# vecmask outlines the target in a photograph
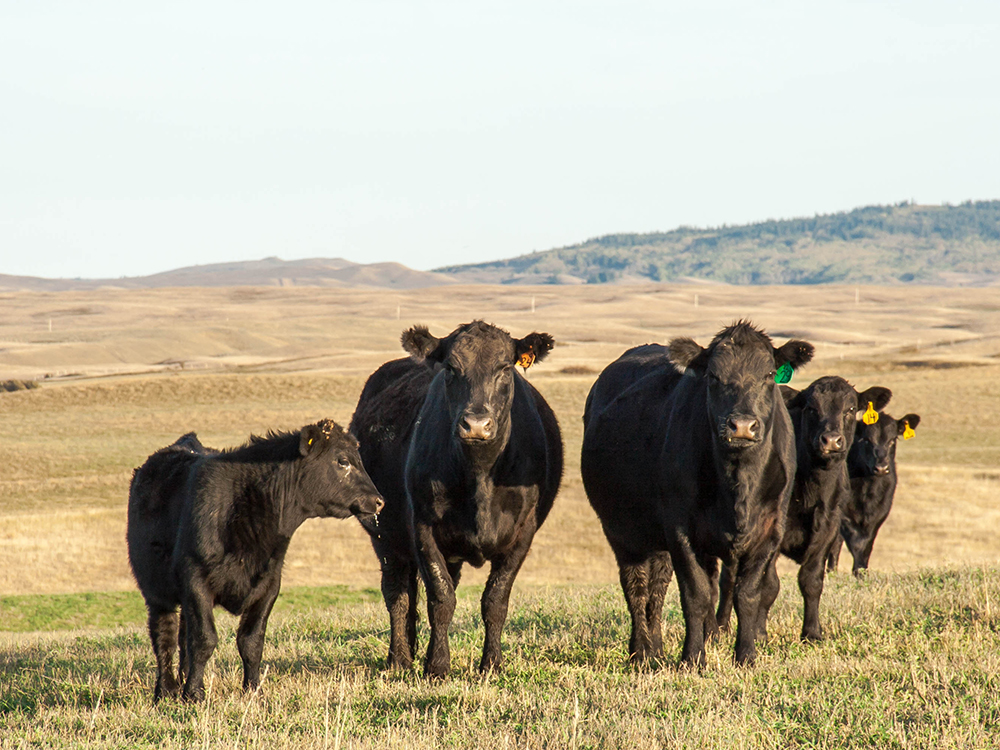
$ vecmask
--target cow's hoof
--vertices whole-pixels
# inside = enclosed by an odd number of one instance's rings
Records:
[[[398,657],[390,653],[387,659],[386,664],[387,669],[395,671],[409,671],[412,667],[413,661],[412,657]]]
[[[427,663],[424,669],[424,677],[432,681],[441,681],[447,678],[449,670],[448,665],[444,665]]]
[[[494,672],[498,673],[502,671],[503,667],[501,658],[491,659],[483,658],[479,666],[480,673],[487,674]]]

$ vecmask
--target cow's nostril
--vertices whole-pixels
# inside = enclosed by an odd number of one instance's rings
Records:
[[[730,433],[731,437],[743,439],[756,439],[761,425],[757,419],[732,417],[727,420],[727,427]]]
[[[459,436],[466,439],[476,439],[487,440],[493,437],[494,431],[494,420],[490,417],[486,416],[482,417],[471,415],[467,415],[462,418],[459,423]]]

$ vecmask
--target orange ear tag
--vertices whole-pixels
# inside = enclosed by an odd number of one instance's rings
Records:
[[[904,440],[908,440],[915,437],[915,432],[910,426],[908,421],[904,421],[904,427],[903,436]]]
[[[535,356],[533,352],[529,350],[529,351],[523,353],[518,360],[517,365],[522,367],[525,371],[532,365],[535,360]]]
[[[873,402],[869,401],[867,410],[863,413],[862,420],[866,425],[872,425],[878,422],[879,418],[878,412],[873,407]]]

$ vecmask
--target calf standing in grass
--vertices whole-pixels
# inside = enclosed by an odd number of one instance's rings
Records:
[[[147,606],[149,632],[158,666],[154,700],[179,694],[180,685],[172,663],[180,632],[180,682],[187,676],[182,695],[187,701],[204,699],[204,668],[217,643],[213,612],[216,604],[241,617],[236,638],[243,665],[245,690],[257,688],[267,619],[279,591],[282,563],[294,531],[308,518],[357,516],[371,526],[384,503],[362,466],[355,439],[328,419],[292,432],[252,438],[244,447],[219,452],[204,448],[192,432],[153,454],[133,475],[129,496],[127,541],[130,564]]]
[[[781,366],[800,367],[812,359],[813,345],[795,339],[775,348],[768,336],[745,320],[723,329],[705,349],[689,338],[672,339],[668,347],[649,345],[629,350],[603,371],[589,394],[585,414],[581,470],[586,492],[615,554],[632,624],[630,658],[636,662],[662,657],[660,612],[672,569],[676,571],[686,630],[681,662],[695,667],[705,664],[705,640],[718,632],[714,607],[719,559],[735,569],[735,604],[738,620],[735,655],[736,663],[753,663],[763,580],[777,554],[795,472],[794,430],[774,377]]]
[[[835,540],[827,563],[830,570],[836,570],[842,545],[845,539],[853,558],[853,573],[856,577],[867,568],[877,533],[891,510],[897,479],[895,459],[896,447],[899,438],[908,439],[914,436],[916,428],[920,422],[920,415],[910,413],[898,420],[879,411],[873,424],[859,424],[856,437],[848,458],[848,468],[851,479],[851,494],[844,504],[839,537]]]
[[[401,341],[410,358],[388,362],[371,375],[362,392],[350,429],[359,437],[361,455],[377,487],[389,501],[377,529],[367,528],[382,567],[382,590],[390,618],[389,666],[410,667],[416,644],[416,601],[418,568],[426,588],[431,634],[424,668],[425,676],[444,677],[450,666],[448,630],[456,606],[455,590],[464,562],[479,567],[489,560],[491,570],[480,605],[486,634],[479,670],[487,671],[501,666],[501,638],[513,581],[529,551],[533,536],[548,514],[559,486],[563,464],[562,442],[556,418],[542,396],[514,368],[542,360],[554,345],[549,334],[533,333],[520,340],[483,321],[473,321],[438,339],[422,326],[404,331]]]
[[[819,604],[824,585],[826,557],[840,531],[841,505],[851,493],[847,465],[847,456],[855,435],[857,415],[872,401],[878,409],[888,403],[892,392],[877,385],[859,394],[845,379],[835,376],[827,376],[818,379],[801,392],[786,386],[781,387],[795,431],[797,467],[780,549],[782,553],[799,564],[798,583],[804,602],[802,639],[816,641],[822,638]],[[728,622],[732,604],[733,588],[732,570],[725,568],[720,579],[720,601],[717,619],[723,628]],[[767,577],[766,596],[762,598],[761,637],[766,636],[766,616],[778,592],[778,578],[773,566]]]

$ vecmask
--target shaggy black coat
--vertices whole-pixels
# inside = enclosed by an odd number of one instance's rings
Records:
[[[130,564],[148,610],[148,627],[158,668],[153,700],[177,695],[184,681],[183,699],[200,701],[204,696],[204,668],[217,643],[213,612],[216,604],[241,617],[236,639],[244,670],[243,689],[257,688],[267,619],[279,591],[282,563],[293,533],[306,518],[360,516],[370,525],[384,503],[362,466],[355,439],[330,420],[325,420],[293,433],[272,434],[266,438],[254,437],[240,448],[220,452],[204,448],[193,432],[153,454],[133,474],[129,495],[127,541]],[[180,672],[174,672],[173,654],[180,644]]]
[[[794,427],[796,442],[796,474],[780,549],[783,554],[799,564],[798,582],[804,605],[802,640],[817,641],[822,639],[819,605],[825,581],[825,560],[840,530],[841,507],[850,495],[850,484],[847,467],[848,452],[854,440],[858,414],[872,401],[878,409],[888,403],[892,391],[876,385],[859,394],[845,379],[835,376],[826,376],[816,380],[801,392],[786,386],[780,387]],[[732,570],[724,567],[720,582],[720,601],[717,616],[720,627],[727,627],[732,603]],[[777,570],[772,566],[765,578],[760,638],[766,637],[766,616],[779,588]]]
[[[368,529],[382,568],[382,589],[390,620],[389,666],[409,668],[416,649],[416,602],[418,569],[426,587],[431,635],[423,671],[437,678],[449,672],[450,659],[447,631],[455,608],[455,590],[464,562],[478,567],[489,561],[492,569],[480,604],[486,633],[480,667],[484,672],[501,666],[501,637],[513,581],[529,550],[534,535],[551,508],[561,480],[564,453],[556,417],[543,398],[514,367],[543,359],[554,343],[548,334],[533,333],[521,340],[477,320],[439,340],[421,326],[404,331],[401,344],[412,357],[386,363],[370,376],[360,398],[350,429],[358,435],[362,459],[387,503],[377,529]]]
[[[630,658],[637,661],[662,657],[661,608],[672,568],[677,574],[686,629],[682,663],[704,664],[706,639],[717,632],[715,608],[719,559],[736,566],[735,601],[738,623],[735,657],[739,664],[755,660],[761,583],[777,552],[795,472],[794,437],[791,422],[775,381],[775,369],[786,363],[797,369],[812,358],[813,346],[795,339],[776,349],[768,336],[748,322],[742,321],[722,330],[705,349],[686,337],[672,340],[668,347],[649,345],[629,350],[602,372],[588,398],[581,465],[585,488],[617,559],[622,587],[632,620]]]
[[[895,459],[898,440],[908,428],[914,432],[920,422],[920,415],[910,413],[899,420],[880,412],[878,422],[872,425],[860,424],[848,458],[851,492],[842,507],[840,534],[835,540],[826,564],[830,570],[836,570],[842,545],[845,539],[853,559],[852,573],[856,576],[867,570],[875,539],[880,528],[890,514],[897,482],[896,463]]]

